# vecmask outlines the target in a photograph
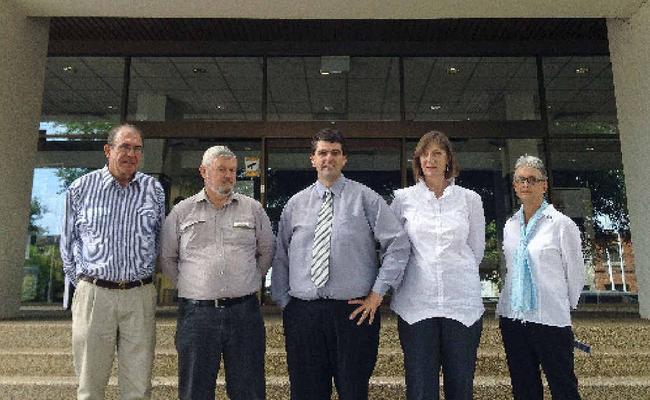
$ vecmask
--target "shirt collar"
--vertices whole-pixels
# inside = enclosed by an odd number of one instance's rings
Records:
[[[110,172],[106,164],[100,171],[102,184],[104,188],[108,188],[108,187],[113,184],[118,186],[122,186],[120,184]],[[144,175],[141,172],[137,171],[136,172],[133,179],[128,183],[127,187],[131,185],[139,185],[141,180]]]
[[[203,202],[210,203],[205,192],[205,188],[204,188],[194,197],[194,202],[197,203]],[[224,205],[225,206],[226,206],[232,203],[232,201],[239,201],[239,197],[238,199],[239,194],[234,192],[233,191]]]
[[[336,196],[340,196],[347,180],[342,174],[333,185],[329,188],[325,187],[320,181],[316,181],[315,186],[316,193],[317,193],[319,198],[323,198],[326,191],[330,191]]]
[[[454,178],[448,179],[448,186],[443,190],[443,194],[440,198],[436,198],[433,192],[429,190],[428,186],[426,184],[423,179],[419,179],[418,183],[416,185],[419,189],[422,192],[426,195],[438,200],[450,196],[454,192],[455,188],[455,182]]]

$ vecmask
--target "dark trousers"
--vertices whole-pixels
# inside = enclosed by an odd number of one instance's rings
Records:
[[[410,325],[400,317],[398,323],[398,330],[400,341],[404,355],[404,363],[407,400],[426,400],[439,399],[439,373],[442,366],[443,375],[445,399],[450,400],[471,400],[473,395],[473,381],[477,356],[477,351],[482,329],[482,318],[469,327],[457,321],[446,318],[429,318]]]
[[[180,302],[176,336],[176,348],[178,353],[179,377],[179,398],[183,400],[215,400],[216,380],[222,354],[224,359],[227,396],[233,400],[265,400],[264,356],[265,352],[265,329],[257,298],[253,296],[244,302],[224,308],[204,307]]]
[[[501,317],[499,322],[511,378],[514,400],[543,400],[543,387],[541,377],[540,366],[544,370],[552,396],[553,400],[571,400],[580,399],[577,379],[574,372],[573,335],[571,327],[556,327],[528,322],[523,322]]]
[[[305,301],[293,298],[283,311],[283,321],[292,400],[330,400],[331,396],[333,378],[340,400],[367,400],[369,379],[373,372],[377,357],[380,326],[380,315],[378,310],[371,326],[366,322],[359,326],[347,317],[358,305],[348,305],[347,301],[335,300],[323,300]]]

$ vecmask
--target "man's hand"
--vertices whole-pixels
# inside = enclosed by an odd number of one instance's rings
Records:
[[[349,300],[347,304],[360,304],[350,315],[348,319],[353,320],[359,315],[361,315],[356,325],[361,325],[368,317],[368,324],[370,325],[373,323],[375,315],[377,309],[380,305],[383,299],[383,296],[371,291],[369,295],[365,299]]]

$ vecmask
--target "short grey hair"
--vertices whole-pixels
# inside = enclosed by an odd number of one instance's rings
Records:
[[[213,146],[209,148],[204,152],[201,165],[206,167],[210,165],[214,159],[221,157],[226,158],[236,158],[236,156],[227,146],[221,145],[216,145],[218,146]]]
[[[544,179],[547,179],[547,173],[543,162],[540,158],[530,155],[526,154],[519,157],[515,164],[514,171],[521,167],[525,167],[532,168],[538,170]]]
[[[131,130],[135,132],[139,135],[141,139],[144,139],[142,132],[139,128],[131,124],[126,124],[126,123],[114,127],[109,131],[107,139],[107,143],[110,145],[114,145],[117,136],[123,129],[127,129]]]

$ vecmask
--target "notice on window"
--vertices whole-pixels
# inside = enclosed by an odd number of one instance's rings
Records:
[[[260,177],[259,157],[245,157],[245,176],[248,177]]]

